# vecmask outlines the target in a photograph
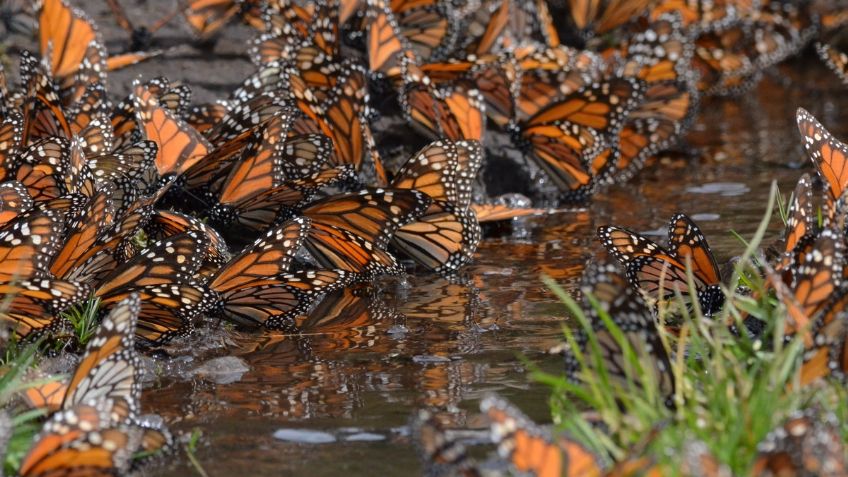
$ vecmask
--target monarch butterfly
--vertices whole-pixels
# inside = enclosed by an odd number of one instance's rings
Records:
[[[304,5],[288,0],[275,0],[268,3],[262,11],[262,15],[265,31],[274,34],[289,34],[294,30],[304,37],[310,33],[310,27],[312,23],[320,23],[326,21],[326,18],[317,13],[318,7],[314,4]],[[344,0],[339,3],[340,16],[342,10],[356,6],[359,0]],[[338,23],[342,24],[346,21],[339,18]],[[326,10],[328,6],[323,6]]]
[[[220,293],[226,293],[236,288],[245,287],[253,282],[272,279],[288,271],[294,257],[301,245],[310,225],[309,219],[298,217],[270,230],[222,266],[209,281],[209,287],[213,290]]]
[[[505,33],[509,27],[511,8],[513,4],[510,0],[502,0],[499,2],[485,2],[481,7],[470,14],[471,18],[466,20],[463,29],[465,35],[458,39],[457,48],[471,55],[479,56],[493,53],[503,44]]]
[[[758,446],[758,454],[752,469],[752,475],[765,476],[802,475],[839,475],[848,472],[845,459],[845,448],[839,432],[839,424],[834,415],[827,414],[823,415],[813,409],[793,413],[776,429],[771,432]]]
[[[109,309],[130,294],[138,293],[142,304],[135,335],[146,345],[158,345],[192,330],[195,319],[212,304],[212,295],[193,278],[204,260],[204,250],[208,248],[207,237],[191,231],[152,244],[132,258],[119,266],[106,277],[93,294],[99,298],[104,309]]]
[[[586,38],[596,35],[602,35],[632,20],[638,15],[647,10],[651,3],[649,0],[630,1],[626,0],[569,0],[568,3],[572,22],[580,33]]]
[[[102,321],[95,336],[86,348],[86,352],[70,379],[66,381],[51,381],[44,385],[28,388],[24,397],[33,408],[47,408],[51,413],[63,408],[69,409],[78,404],[92,400],[109,399],[121,404],[113,409],[118,412],[111,417],[114,422],[129,422],[138,414],[139,408],[140,376],[139,359],[133,346],[135,325],[140,305],[136,295],[131,295],[112,310]]]
[[[23,115],[24,119],[23,136],[25,145],[36,139],[54,136],[60,136],[64,138],[70,138],[72,133],[69,123],[63,110],[58,90],[52,80],[46,73],[42,72],[39,66],[25,66],[32,64],[36,60],[23,54],[21,68],[29,70],[29,78],[25,84],[26,90]]]
[[[322,267],[342,270],[358,274],[357,278],[367,280],[382,274],[399,274],[402,270],[393,256],[386,251],[386,247],[397,229],[421,216],[429,207],[431,200],[427,195],[413,190],[367,189],[360,192],[334,195],[317,202],[304,209],[300,214],[311,219],[312,226],[304,244],[308,252]]]
[[[246,137],[245,133],[256,131],[262,127],[273,118],[281,114],[292,114],[286,103],[286,99],[276,92],[271,91],[258,94],[242,102],[231,105],[220,121],[207,131],[204,135],[210,142],[218,148],[224,148],[233,143],[241,145],[239,138]]]
[[[427,195],[416,190],[400,189],[378,189],[366,189],[359,192],[333,195],[312,204],[302,210],[301,215],[312,220],[314,230],[316,225],[337,227],[357,235],[379,250],[386,250],[389,242],[399,228],[417,219],[425,212],[432,202]]]
[[[825,63],[839,78],[843,83],[848,84],[848,55],[835,49],[829,45],[821,43],[816,43],[816,50],[819,56]]]
[[[327,167],[326,163],[332,152],[332,143],[324,134],[296,134],[291,131],[295,116],[291,110],[282,110],[275,114],[256,130],[250,132],[243,145],[230,143],[243,141],[238,138],[220,147],[187,170],[183,178],[183,187],[197,195],[220,196],[224,203],[237,201],[271,188],[278,187],[291,180],[313,177]]]
[[[112,422],[130,423],[134,421],[140,412],[139,401],[141,386],[141,375],[140,360],[134,348],[134,332],[140,308],[138,295],[132,295],[117,304],[102,321],[95,335],[89,343],[81,360],[70,380],[61,407],[65,409],[70,409],[79,404],[107,399],[114,402]]]
[[[226,242],[215,229],[207,225],[198,219],[178,212],[161,210],[157,210],[152,213],[149,221],[144,227],[149,239],[156,240],[162,240],[169,237],[192,231],[207,237],[209,245],[205,251],[204,263],[200,270],[201,275],[211,273],[211,269],[216,269],[227,261],[230,255]]]
[[[680,15],[684,26],[688,28],[701,28],[705,30],[726,28],[736,22],[741,17],[752,15],[757,2],[744,1],[728,2],[708,2],[697,0],[664,0],[652,6],[649,17],[652,21],[664,15],[671,13]]]
[[[412,435],[416,438],[415,442],[418,453],[424,465],[427,475],[459,475],[465,477],[475,477],[480,475],[474,461],[467,455],[465,446],[458,440],[448,435],[447,431],[438,418],[426,410],[420,410],[413,418],[410,425]]]
[[[72,228],[72,233],[61,253],[62,259],[57,258],[53,260],[54,270],[66,279],[80,281],[100,286],[104,281],[117,267],[135,252],[131,242],[151,218],[153,212],[152,205],[157,197],[139,199],[131,204],[123,214],[116,215],[117,219],[110,223],[110,208],[101,206],[96,198],[87,201]],[[72,244],[86,243],[87,247],[72,246]]]
[[[692,66],[699,76],[697,84],[698,90],[713,95],[731,95],[743,92],[750,88],[758,77],[758,73],[753,56],[745,47],[749,44],[747,33],[742,25],[735,25],[725,29],[703,31],[696,39]]]
[[[188,24],[197,35],[202,38],[211,36],[237,16],[241,16],[243,20],[258,29],[265,28],[261,19],[260,1],[252,0],[190,0],[185,3],[183,14]]]
[[[784,273],[784,280],[788,286],[791,282],[793,265],[798,264],[798,260],[803,258],[804,249],[817,234],[812,191],[812,182],[810,176],[805,173],[799,180],[793,193],[787,216],[786,225],[784,231],[784,251],[779,261],[775,266],[776,270]]]
[[[52,200],[72,192],[64,179],[71,178],[71,152],[69,142],[61,137],[48,137],[36,142],[21,155],[21,164],[17,170],[16,179],[26,187],[33,200],[37,203]]]
[[[33,207],[34,203],[26,188],[22,183],[15,181],[0,182],[0,227],[4,226],[22,213]]]
[[[80,194],[69,194],[56,198],[41,202],[35,203],[35,209],[43,213],[53,213],[63,221],[67,221],[79,216],[88,200],[86,197]]]
[[[30,408],[37,409],[45,409],[50,412],[54,412],[60,409],[68,388],[67,381],[59,378],[52,378],[40,372],[32,372],[27,377],[37,381],[41,379],[49,380],[42,384],[32,382],[28,379],[25,390],[21,396]]]
[[[671,219],[668,230],[669,244],[667,249],[634,232],[614,226],[601,227],[598,231],[601,242],[607,249],[626,269],[628,278],[632,285],[660,304],[673,299],[678,293],[689,303],[696,299],[705,316],[709,316],[717,312],[723,304],[723,295],[720,288],[721,278],[718,267],[706,240],[695,223],[684,214],[676,214]],[[697,296],[691,298],[687,278],[687,266],[691,266]]]
[[[819,6],[815,9],[815,13],[819,16],[819,21],[824,34],[829,34],[843,26],[848,22],[848,12],[836,5],[829,5],[825,6]]]
[[[665,81],[651,84],[646,91],[644,101],[631,112],[619,135],[617,144],[619,152],[615,167],[607,182],[621,182],[630,178],[653,156],[674,144],[689,127],[694,116],[697,98],[694,92],[690,90],[685,82],[673,81]]]
[[[470,260],[481,236],[479,225],[469,208],[471,195],[471,184],[482,162],[482,146],[474,141],[437,141],[427,146],[411,158],[396,174],[392,187],[400,189],[414,189],[426,194],[434,201],[424,214],[414,221],[399,228],[392,240],[393,245],[424,266],[439,273],[453,273]]]
[[[551,103],[576,92],[601,79],[602,67],[606,63],[598,54],[584,50],[579,50],[562,45],[557,47],[540,49],[532,45],[526,45],[516,49],[514,53],[519,66],[520,87],[516,105],[518,118],[525,119],[532,116]]]
[[[285,182],[281,185],[258,191],[249,191],[238,187],[245,176],[234,175],[241,170],[236,168],[229,178],[231,182],[225,183],[217,203],[207,212],[211,223],[225,227],[235,222],[249,230],[261,231],[274,223],[292,216],[309,203],[322,188],[350,180],[353,176],[353,169],[348,165],[320,170],[311,176]]]
[[[398,32],[403,40],[405,50],[409,50],[418,62],[423,63],[442,60],[454,47],[458,33],[458,24],[453,19],[450,5],[434,0],[389,0],[388,5],[382,0],[376,0],[378,6],[388,7],[396,23]]]
[[[133,203],[140,198],[142,188],[146,188],[148,182],[153,181],[150,177],[154,170],[157,147],[154,141],[141,141],[121,148],[114,152],[87,158],[87,165],[93,176],[97,190],[104,190],[111,187],[114,189],[111,195],[111,199],[115,210],[115,216],[122,217]]]
[[[23,146],[23,117],[16,111],[10,111],[0,123],[0,180],[7,180],[16,170],[19,164],[18,156]]]
[[[263,15],[266,21],[266,29],[270,32],[262,35],[254,41],[248,53],[254,63],[260,65],[266,62],[278,60],[292,61],[303,76],[331,76],[339,49],[339,4],[335,2],[319,3],[310,18],[302,18],[308,14],[304,9],[290,5],[285,5],[282,14],[274,11],[279,5],[272,5]],[[287,16],[289,21],[284,23],[279,20],[286,20]]]
[[[92,22],[82,11],[70,7],[62,0],[41,0],[38,5],[40,55],[49,62],[51,76],[57,79],[60,89],[65,90],[74,86],[75,78],[81,67],[87,66],[99,76],[99,80],[103,83],[106,68],[105,56],[102,52],[102,42]]]
[[[788,318],[785,328],[785,334],[792,335],[799,332],[803,333],[805,346],[810,347],[813,343],[814,330],[810,328],[816,318],[816,314],[825,306],[828,300],[839,288],[842,278],[843,258],[842,251],[844,246],[838,234],[830,229],[824,229],[812,244],[811,249],[805,253],[801,264],[793,271],[792,282],[788,291],[779,278],[770,276],[771,283],[776,289],[777,295],[787,308]]]
[[[507,461],[511,468],[518,472],[542,476],[554,475],[577,476],[603,476],[601,460],[592,452],[577,442],[567,438],[553,439],[550,434],[536,425],[520,411],[506,401],[496,396],[488,396],[480,402],[480,409],[491,420],[490,429],[492,440],[497,444],[499,456]]]
[[[815,324],[816,330],[816,336],[814,345],[806,351],[800,372],[800,380],[802,385],[809,383],[820,377],[830,375],[844,382],[848,379],[848,328],[844,326],[843,314],[848,302],[848,294],[843,290],[839,290],[831,296],[820,312]]]
[[[176,9],[161,18],[151,25],[138,27],[134,26],[128,17],[125,11],[118,0],[107,0],[107,3],[119,27],[126,31],[130,36],[129,51],[136,51],[147,50],[151,45],[152,40],[155,33],[170,22],[180,11]]]
[[[417,66],[407,58],[403,58],[402,63],[403,86],[400,96],[401,107],[409,123],[426,135],[435,139],[444,138],[455,141],[466,139],[482,141],[485,130],[485,102],[480,92],[475,89],[466,89],[460,86],[452,85],[433,87],[430,81]]]
[[[594,84],[589,87],[551,104],[537,112],[533,117],[519,123],[513,127],[514,140],[520,147],[528,152],[530,158],[546,172],[566,200],[583,200],[590,193],[597,182],[596,177],[603,174],[618,154],[617,146],[607,144],[607,138],[614,138],[623,125],[627,116],[643,98],[644,84],[635,79],[622,77],[614,77],[601,83]]]
[[[120,405],[107,399],[89,403],[80,404],[66,411],[54,413],[35,438],[35,443],[23,460],[19,469],[20,475],[28,477],[58,475],[69,472],[81,473],[87,475],[113,475],[127,473],[135,453],[150,455],[171,447],[173,438],[165,428],[148,427],[137,424],[120,424],[112,422],[113,409]]]
[[[548,209],[521,207],[513,207],[506,205],[494,203],[492,204],[482,204],[474,203],[469,207],[473,211],[479,223],[483,223],[503,221],[521,217],[543,215],[550,212]]]
[[[89,156],[96,156],[108,153],[113,150],[114,144],[114,137],[111,124],[105,112],[91,113],[87,111],[83,111],[83,113],[72,117],[71,122],[71,130],[74,135],[71,138],[72,142],[77,142],[82,153],[79,157],[83,162]],[[77,129],[79,124],[86,124],[82,129]],[[80,119],[85,115],[85,120]]]
[[[341,227],[314,221],[305,242],[305,248],[321,267],[338,269],[355,274],[354,277],[363,280],[368,280],[381,275],[399,275],[404,271],[391,254],[377,247],[371,242]]]
[[[107,57],[102,40],[94,24],[82,11],[70,7],[62,0],[41,0],[37,9],[39,16],[39,38],[41,57],[49,61],[50,72],[58,81],[66,104],[70,104],[78,100],[88,84],[94,82],[104,83],[105,71],[119,69],[156,55],[151,53],[133,53]]]
[[[403,189],[414,189],[427,194],[430,198],[453,203],[462,208],[468,208],[471,202],[472,184],[483,161],[482,145],[476,141],[456,141],[440,140],[431,143],[410,158],[395,175],[393,187]]]
[[[667,404],[671,404],[675,388],[675,380],[670,360],[658,333],[656,321],[653,314],[639,294],[632,290],[613,264],[593,264],[584,270],[581,288],[584,297],[583,306],[591,325],[591,337],[585,333],[577,335],[576,341],[587,363],[593,367],[594,360],[589,353],[596,348],[610,378],[624,387],[632,383],[638,386],[655,386]],[[653,382],[636,382],[641,374],[630,370],[625,346],[630,348],[646,371],[650,370]],[[602,310],[619,328],[627,345],[615,337],[615,332],[608,330],[597,309]],[[574,353],[566,353],[566,373],[573,375],[581,370],[581,366]]]
[[[10,283],[16,280],[26,280],[38,278],[47,272],[50,258],[55,254],[60,242],[64,224],[59,216],[55,213],[32,210],[20,215],[0,229],[0,261],[2,265],[0,269],[0,283]]]
[[[308,219],[299,217],[271,230],[224,265],[210,279],[208,287],[218,295],[216,308],[211,312],[240,325],[279,328],[291,322],[297,314],[304,313],[315,296],[344,285],[348,275],[343,271],[319,270],[305,270],[289,273],[290,264],[302,244],[311,225]]]
[[[222,120],[206,132],[205,136],[218,145],[214,150],[185,170],[179,184],[193,195],[212,195],[220,193],[221,184],[231,172],[234,163],[246,171],[253,169],[244,161],[258,161],[258,169],[252,173],[266,183],[265,189],[270,187],[273,181],[280,182],[279,177],[281,171],[278,165],[282,163],[281,152],[275,144],[284,143],[292,122],[292,114],[275,103],[267,110],[250,113],[249,105],[252,100],[246,104],[235,107],[240,111],[234,116],[228,111],[224,113]],[[241,112],[242,106],[249,117],[244,117]],[[244,120],[255,124],[241,124]],[[270,117],[265,117],[265,112],[270,112]],[[262,95],[253,99],[263,100]],[[257,186],[254,192],[262,188]]]
[[[79,100],[66,108],[66,112],[72,131],[79,131],[86,127],[94,120],[108,119],[111,114],[111,104],[109,100],[105,85],[99,82],[93,82],[87,85]],[[109,131],[110,137],[113,133],[110,127]],[[105,152],[105,149],[98,152]]]
[[[819,310],[814,317],[812,336],[809,341],[805,342],[805,350],[800,368],[798,373],[800,386],[806,386],[821,378],[829,376],[845,381],[848,370],[848,349],[846,337],[848,330],[844,325],[842,315],[848,303],[848,293],[840,289],[833,293],[824,304],[819,306]],[[782,290],[777,296],[782,297],[780,293],[786,294]]]
[[[802,137],[804,146],[817,171],[827,186],[827,195],[829,210],[833,210],[833,203],[839,199],[848,184],[848,170],[846,166],[848,159],[848,147],[830,134],[812,115],[800,107],[796,113],[798,126]]]
[[[55,277],[66,278],[89,258],[91,253],[94,249],[97,240],[105,230],[111,206],[107,194],[99,193],[90,199],[79,219],[70,225],[63,244],[52,259],[50,266],[50,271]],[[76,280],[87,281],[85,277],[75,276]]]
[[[202,134],[205,134],[226,115],[227,107],[223,102],[215,102],[196,105],[191,105],[185,115],[185,121],[196,130]]]
[[[810,13],[805,9],[789,4],[781,5],[768,3],[760,8],[753,26],[753,49],[756,67],[763,69],[776,64],[799,51],[804,46],[814,34],[816,27]]]
[[[23,279],[15,278],[15,282],[6,281],[0,282],[0,292],[4,297],[0,311],[0,324],[3,328],[12,330],[20,339],[30,339],[42,333],[62,329],[67,322],[58,316],[63,311],[89,297],[92,289],[88,284],[44,278]]]
[[[137,120],[142,127],[145,138],[154,141],[158,146],[155,164],[160,176],[179,175],[210,152],[214,148],[208,141],[168,109],[162,106],[151,91],[136,80],[133,85],[133,105]]]
[[[425,64],[420,66],[421,72],[430,80],[441,85],[461,85],[463,89],[468,90],[476,89],[481,94],[485,104],[484,112],[500,126],[504,126],[514,119],[516,114],[516,102],[518,98],[521,81],[521,73],[520,68],[513,54],[509,52],[499,54],[473,55],[464,60],[450,60],[446,62]]]
[[[253,98],[264,93],[279,93],[290,89],[290,78],[292,72],[289,63],[281,60],[261,65],[256,71],[245,79],[240,86],[235,89],[223,103],[227,111],[235,104],[244,104]]]
[[[679,80],[689,82],[694,81],[689,76],[688,70],[694,53],[694,45],[687,36],[679,15],[666,14],[648,23],[644,28],[629,39],[620,50],[624,58],[618,68],[622,74],[636,77],[650,84],[662,81],[675,81]]]
[[[370,157],[380,180],[385,183],[385,173],[374,143],[373,137],[366,118],[368,99],[365,73],[362,68],[351,65],[341,72],[335,81],[336,85],[323,102],[318,102],[314,92],[303,79],[296,76],[291,77],[291,87],[297,106],[308,119],[297,121],[294,127],[297,133],[322,133],[333,140],[334,152],[329,162],[334,165],[352,164],[358,172],[362,167],[364,154]]]
[[[367,7],[368,27],[366,31],[366,38],[369,67],[370,71],[382,73],[389,78],[399,78],[401,74],[401,60],[403,56],[412,54],[411,47],[400,32],[400,28],[392,11],[384,1],[369,0]]]
[[[21,156],[22,163],[18,169],[17,177],[38,200],[39,204],[63,196],[75,194],[87,197],[93,196],[96,191],[96,186],[94,176],[88,167],[80,138],[75,137],[69,142],[59,137],[54,137],[38,141]]]
[[[187,111],[191,98],[191,91],[186,84],[172,83],[166,78],[158,77],[144,83],[144,87],[155,96],[159,105],[164,107],[180,117]],[[142,139],[136,119],[133,94],[132,93],[119,102],[117,106],[113,108],[111,118],[115,140],[114,148],[119,148],[138,141]]]
[[[473,256],[482,234],[472,210],[460,208],[449,202],[434,201],[425,214],[414,222],[399,229],[393,239],[393,243],[397,248],[423,266],[438,273],[451,274],[472,260]]]
[[[560,46],[560,40],[546,1],[542,0],[526,1],[510,1],[511,5],[508,29],[511,41],[518,45],[525,43],[530,39],[546,48],[555,48]]]

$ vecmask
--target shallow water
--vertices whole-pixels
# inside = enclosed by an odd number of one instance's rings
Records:
[[[564,310],[540,280],[545,273],[571,289],[588,258],[605,255],[594,237],[598,226],[612,223],[663,236],[667,221],[675,211],[685,212],[697,220],[721,263],[744,249],[731,230],[750,238],[762,217],[772,179],[787,196],[803,170],[809,170],[793,117],[798,105],[810,110],[838,137],[848,137],[845,89],[816,62],[798,62],[778,72],[781,80],[768,79],[747,97],[729,100],[706,100],[688,142],[700,149],[702,158],[670,161],[643,172],[636,180],[601,194],[588,208],[525,220],[495,230],[480,246],[475,264],[465,271],[462,285],[431,276],[410,277],[408,282],[386,281],[376,292],[357,297],[352,292],[321,304],[301,326],[305,332],[298,336],[237,335],[225,330],[213,330],[194,339],[192,353],[166,365],[161,377],[147,385],[142,401],[146,411],[160,413],[179,432],[204,431],[197,457],[210,476],[236,475],[247,468],[254,475],[413,475],[419,464],[404,427],[414,409],[431,406],[457,425],[475,426],[477,402],[486,392],[498,392],[516,403],[534,419],[549,423],[546,388],[532,382],[522,358],[544,370],[557,371],[561,361],[544,353],[561,340],[561,326],[569,324]],[[242,373],[194,375],[191,379],[172,378],[178,368],[192,369],[211,357],[237,355],[250,370]],[[187,475],[190,464],[181,457],[168,465],[148,471],[156,475]],[[779,236],[775,219],[765,243]]]

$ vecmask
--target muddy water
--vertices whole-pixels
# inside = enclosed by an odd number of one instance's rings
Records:
[[[404,427],[413,409],[426,406],[436,409],[458,425],[474,425],[477,400],[491,390],[508,397],[538,421],[549,421],[545,388],[531,381],[520,356],[544,370],[557,371],[560,362],[543,352],[559,341],[566,314],[539,278],[544,272],[571,288],[589,257],[603,255],[593,233],[600,224],[617,223],[642,232],[663,233],[667,219],[682,210],[698,221],[721,263],[742,252],[742,245],[730,234],[732,230],[750,238],[760,221],[772,179],[788,194],[803,170],[808,170],[794,123],[795,108],[805,106],[839,137],[848,137],[845,91],[817,62],[799,62],[769,78],[746,98],[706,101],[688,141],[702,152],[701,159],[669,161],[640,175],[636,181],[614,188],[596,199],[589,208],[524,221],[495,229],[480,247],[475,264],[467,269],[463,283],[453,283],[422,275],[403,283],[385,282],[375,291],[343,294],[324,301],[301,325],[303,332],[297,336],[239,335],[226,330],[212,330],[191,344],[195,352],[180,351],[147,388],[142,401],[147,411],[160,413],[178,431],[202,430],[204,435],[196,456],[211,476],[237,475],[249,468],[252,475],[413,475],[419,464]],[[175,378],[176,370],[193,368],[209,358],[236,355],[249,369],[243,373]],[[150,470],[155,475],[186,475],[191,466],[181,455],[172,464]],[[773,226],[769,238],[775,238],[780,230]]]

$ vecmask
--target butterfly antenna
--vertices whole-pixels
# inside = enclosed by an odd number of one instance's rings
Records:
[[[135,30],[132,24],[129,20],[124,10],[117,0],[105,0],[108,5],[119,26],[127,32],[131,33]]]
[[[153,34],[163,27],[171,22],[177,15],[181,11],[179,7],[178,7],[152,25],[149,29],[150,34]]]

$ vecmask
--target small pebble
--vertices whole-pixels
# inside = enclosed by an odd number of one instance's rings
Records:
[[[337,441],[336,437],[329,433],[320,431],[316,431],[301,429],[285,428],[274,431],[273,438],[284,441],[311,444],[317,444],[332,443]]]

